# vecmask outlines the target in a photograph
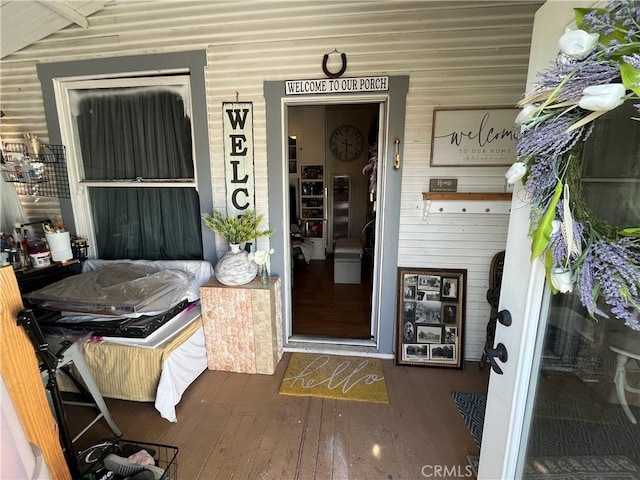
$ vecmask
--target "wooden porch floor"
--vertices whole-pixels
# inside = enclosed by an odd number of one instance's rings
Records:
[[[420,472],[425,465],[459,465],[462,472],[467,464],[466,456],[479,453],[451,397],[451,392],[487,392],[488,371],[480,372],[476,362],[466,362],[464,370],[458,370],[397,366],[390,359],[383,362],[389,397],[389,404],[380,404],[278,395],[278,388],[289,357],[286,353],[273,376],[205,371],[187,391],[177,409],[178,423],[171,423],[162,419],[152,404],[106,399],[112,415],[127,439],[179,446],[177,478],[181,480],[278,479],[322,480],[329,479],[378,479],[391,480],[424,478]],[[75,446],[81,449],[111,435],[107,425],[102,419],[79,439]],[[92,418],[93,412],[85,407],[67,407],[72,433],[78,432]]]

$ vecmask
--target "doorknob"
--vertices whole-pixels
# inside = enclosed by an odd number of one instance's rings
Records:
[[[492,305],[490,319],[487,326],[487,332],[485,346],[479,365],[479,369],[482,370],[485,368],[488,358],[487,351],[493,351],[490,348],[494,343],[496,327],[497,322],[506,327],[512,326],[512,318],[510,313],[507,309],[496,313],[497,307],[497,303],[496,305]],[[489,297],[493,290],[489,290],[487,294],[489,302],[492,303]]]
[[[507,310],[503,310],[499,312],[497,316],[498,320],[502,325],[507,327],[511,326],[512,322],[512,318],[510,312]]]
[[[484,353],[486,357],[489,361],[492,369],[496,374],[501,375],[503,374],[503,369],[497,364],[496,358],[502,362],[502,363],[506,363],[508,359],[508,355],[506,347],[503,343],[498,343],[496,348],[485,348]]]

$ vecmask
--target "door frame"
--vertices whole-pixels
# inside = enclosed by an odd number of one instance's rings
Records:
[[[272,272],[282,278],[283,343],[287,350],[348,351],[392,356],[395,319],[395,287],[398,252],[398,239],[402,177],[402,167],[393,170],[394,138],[401,139],[399,152],[402,157],[407,92],[409,81],[409,76],[389,77],[389,91],[352,94],[293,96],[285,95],[285,81],[264,81],[264,92],[266,105],[269,223],[275,231],[270,241],[276,252],[271,257]],[[287,143],[287,106],[345,104],[347,103],[376,103],[385,105],[385,111],[380,121],[379,148],[379,168],[375,265],[373,293],[378,301],[375,310],[376,317],[372,323],[373,340],[318,339],[299,338],[292,336],[292,316],[291,299],[292,278],[291,269],[289,225],[288,195]]]
[[[380,270],[378,266],[382,258],[382,249],[377,249],[378,243],[377,241],[373,257],[374,268],[372,286],[372,304],[369,324],[371,339],[360,339],[302,336],[293,334],[293,297],[292,288],[285,288],[285,298],[283,305],[286,335],[291,342],[296,342],[314,344],[350,345],[364,347],[378,347],[379,315],[379,302]],[[283,114],[285,139],[288,135],[288,107],[309,106],[329,106],[355,104],[378,105],[378,151],[379,159],[377,169],[377,178],[381,180],[377,186],[377,199],[384,198],[384,188],[386,176],[389,172],[385,167],[385,153],[386,112],[388,108],[388,97],[372,99],[365,95],[351,95],[348,100],[336,98],[314,97],[295,97],[283,100],[284,113]],[[378,212],[381,200],[377,200],[375,238],[385,221],[384,211]],[[288,264],[286,269],[289,279],[285,281],[292,281],[292,264]],[[285,240],[286,245],[285,252],[291,248],[290,237],[286,235]],[[287,256],[285,261],[292,262],[292,256]],[[324,208],[329,208],[330,204],[327,197],[327,204]],[[291,224],[287,214],[287,224]],[[327,135],[323,135],[325,143]],[[285,165],[288,158],[284,158]],[[331,187],[325,183],[326,188]],[[290,209],[285,209],[288,214]],[[328,181],[329,177],[324,177]]]

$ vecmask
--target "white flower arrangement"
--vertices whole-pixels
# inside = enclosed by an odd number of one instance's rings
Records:
[[[249,254],[249,259],[258,265],[263,266],[267,264],[270,255],[274,253],[275,251],[273,248],[268,251],[261,250],[257,250]]]

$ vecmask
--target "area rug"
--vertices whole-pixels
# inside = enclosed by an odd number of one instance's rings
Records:
[[[486,405],[486,395],[481,394],[453,392],[452,396],[478,448],[480,448],[481,443]]]
[[[570,456],[568,457],[543,457],[530,459],[524,469],[523,479],[528,480],[640,480],[640,467],[626,456]],[[468,456],[467,460],[477,478],[479,456]]]
[[[311,396],[344,400],[381,403],[388,403],[388,398],[381,359],[374,358],[339,356],[320,354],[292,353],[287,368],[282,380],[279,393],[283,395],[306,396]]]
[[[532,424],[528,451],[529,455],[536,458],[561,456],[565,457],[582,456],[626,456],[632,461],[640,464],[640,427],[629,422],[620,405],[610,404],[605,407],[602,416],[608,420],[605,424],[535,416]],[[486,396],[481,394],[453,392],[452,396],[471,434],[480,449],[486,402]],[[640,408],[631,407],[638,419]]]
[[[567,372],[553,372],[553,375],[542,377],[539,383],[536,397],[535,416],[559,420],[565,420],[604,424],[609,423],[616,423],[617,418],[609,418],[604,415],[609,404],[606,399],[593,389],[589,387],[574,374]]]

